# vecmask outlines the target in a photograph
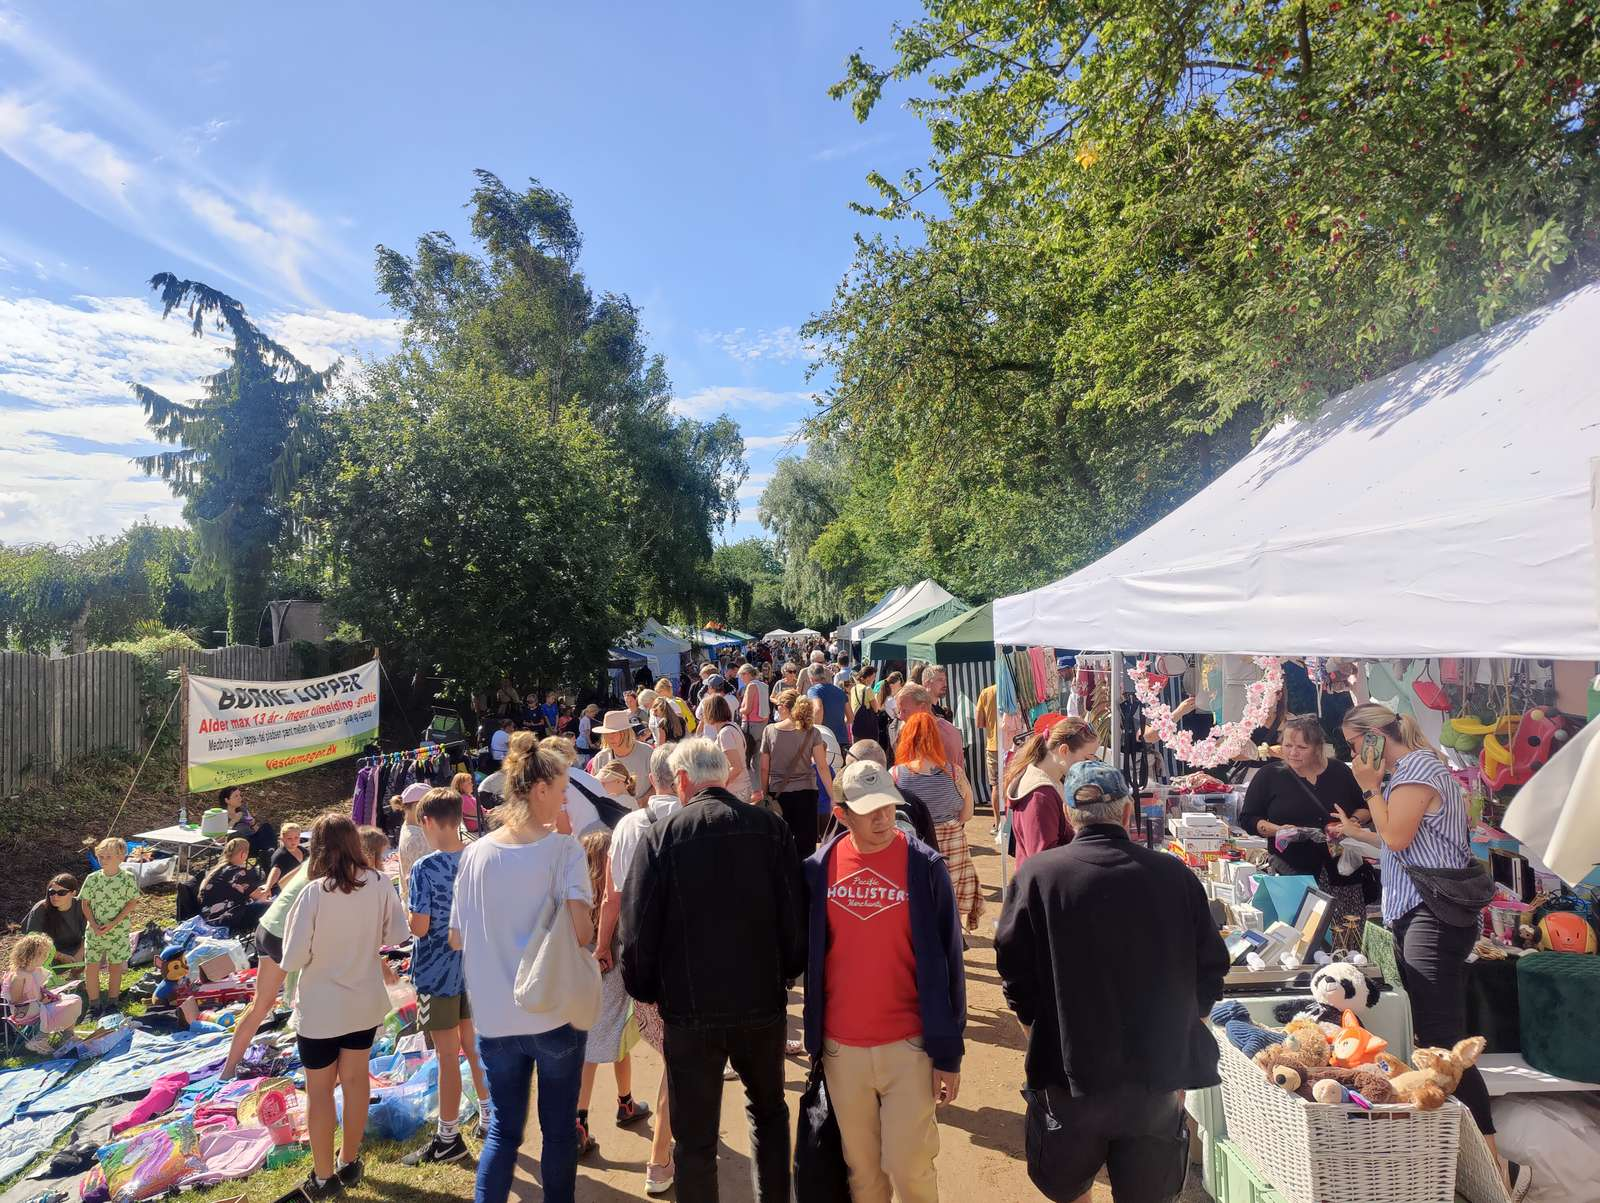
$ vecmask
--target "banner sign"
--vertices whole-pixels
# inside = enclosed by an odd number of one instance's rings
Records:
[[[378,738],[380,662],[374,660],[355,669],[323,677],[293,681],[257,682],[220,680],[190,675],[188,680],[185,772],[188,791],[199,792],[281,776],[355,754]]]

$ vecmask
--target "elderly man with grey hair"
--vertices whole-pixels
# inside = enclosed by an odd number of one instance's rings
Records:
[[[611,969],[611,952],[620,918],[630,872],[640,848],[652,830],[680,808],[671,761],[678,744],[664,743],[653,750],[649,764],[649,794],[640,808],[625,815],[612,831],[607,882],[598,920],[597,957],[603,971]],[[667,1080],[663,1077],[658,1096],[650,1157],[646,1167],[645,1186],[647,1195],[659,1195],[673,1186],[675,1169],[672,1154],[672,1131]],[[635,998],[634,1012],[642,1037],[659,1054],[664,1054],[664,1025],[658,1008],[652,1003]]]
[[[654,823],[634,854],[622,892],[622,971],[630,997],[659,1007],[664,1024],[664,1060],[676,1140],[676,1197],[689,1202],[718,1199],[716,1166],[724,1066],[730,1062],[746,1091],[756,1198],[764,1203],[789,1199],[791,1148],[788,1109],[784,1091],[787,991],[806,967],[807,925],[800,862],[788,826],[780,817],[739,800],[725,788],[729,765],[723,748],[708,739],[692,738],[678,743],[668,762],[680,807]]]
[[[1027,1033],[1025,1145],[1029,1176],[1047,1199],[1085,1203],[1099,1170],[1106,1168],[1115,1199],[1155,1203],[1176,1199],[1185,1179],[1188,1146],[1181,1092],[1218,1084],[1218,1049],[1203,1020],[1220,996],[1229,958],[1199,881],[1181,860],[1134,843],[1127,835],[1135,800],[1121,772],[1093,759],[1073,765],[1062,787],[1076,835],[1069,844],[1037,853],[1022,865],[1009,888],[994,944],[1004,995]],[[1138,1038],[1106,1037],[1109,1016],[1116,1016],[1115,1032]]]

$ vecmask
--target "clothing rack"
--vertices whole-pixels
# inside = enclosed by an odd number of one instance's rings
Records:
[[[358,766],[368,766],[385,762],[398,763],[407,759],[444,752],[454,748],[467,748],[468,743],[465,739],[426,744],[408,751],[398,751],[360,756],[357,761]]]

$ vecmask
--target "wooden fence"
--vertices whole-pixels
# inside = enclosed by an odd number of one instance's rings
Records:
[[[139,664],[135,656],[121,651],[100,650],[56,659],[24,653],[0,652],[0,798],[17,793],[26,783],[59,777],[72,763],[92,753],[116,749],[139,755],[143,750],[143,718],[145,699],[141,696]],[[302,675],[291,643],[266,648],[238,645],[207,651],[169,651],[160,660],[169,671],[184,667],[197,674],[240,680],[287,680]]]

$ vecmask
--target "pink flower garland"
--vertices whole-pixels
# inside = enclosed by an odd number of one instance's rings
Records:
[[[1269,724],[1275,713],[1283,682],[1281,658],[1266,656],[1253,658],[1263,674],[1262,679],[1249,685],[1243,715],[1239,720],[1215,726],[1204,740],[1197,741],[1192,732],[1181,728],[1150,678],[1148,661],[1141,659],[1128,673],[1149,725],[1160,742],[1166,746],[1184,763],[1202,768],[1210,768],[1226,763],[1238,756],[1255,757],[1256,748],[1250,737],[1255,730]]]

